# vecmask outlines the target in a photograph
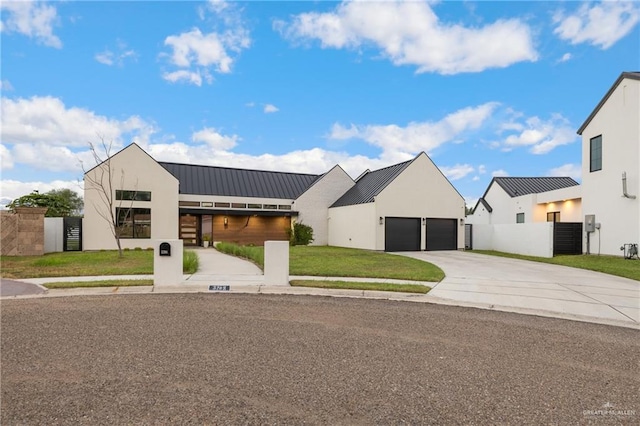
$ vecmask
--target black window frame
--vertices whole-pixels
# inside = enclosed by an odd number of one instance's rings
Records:
[[[120,239],[151,239],[151,208],[132,208],[116,207],[116,225],[120,235]],[[136,220],[136,215],[139,217],[144,215],[148,215],[148,220],[145,219],[143,224],[143,219]],[[128,223],[131,234],[124,229],[121,229]],[[145,232],[141,232],[141,230],[145,230]]]
[[[516,222],[517,224],[521,223],[525,223],[525,213],[517,213],[516,216]],[[521,218],[522,220],[519,219]]]
[[[120,190],[116,189],[116,200],[135,201],[141,201],[150,202],[151,200],[152,192],[150,191],[125,190]]]
[[[594,172],[602,170],[602,135],[599,135],[590,139],[590,172]]]
[[[547,212],[547,222],[552,222],[557,223],[555,222],[560,222],[560,211],[555,211],[551,212]],[[550,216],[551,214],[551,218]]]

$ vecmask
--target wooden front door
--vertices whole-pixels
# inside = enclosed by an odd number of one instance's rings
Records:
[[[198,245],[198,234],[199,236],[198,227],[199,223],[198,216],[190,215],[180,215],[180,237],[183,241],[184,246],[194,246]]]

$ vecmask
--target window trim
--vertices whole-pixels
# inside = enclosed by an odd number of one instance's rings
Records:
[[[132,236],[126,236],[120,235],[119,239],[151,239],[151,208],[121,207],[116,207],[116,220],[118,229],[122,227],[124,223],[121,223],[120,212],[124,210],[130,210],[131,218]],[[149,236],[138,236],[136,230],[136,211],[141,211],[141,210],[145,212],[137,212],[141,215],[148,214],[149,216]]]
[[[589,152],[589,158],[590,172],[594,172],[602,170],[602,135],[598,135],[590,139]],[[594,156],[594,143],[599,142],[599,149],[596,150],[599,151],[599,158]],[[598,165],[594,167],[594,161],[596,158],[598,161]]]
[[[525,223],[525,213],[523,212],[521,213],[516,213],[516,222],[517,224],[521,223]],[[522,219],[521,221],[519,220],[520,218]]]
[[[125,190],[117,189],[115,191],[115,196],[116,200],[121,201],[134,201],[151,202],[152,198],[152,191]]]

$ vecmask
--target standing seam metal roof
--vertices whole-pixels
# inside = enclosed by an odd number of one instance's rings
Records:
[[[368,203],[373,202],[375,197],[409,165],[414,160],[410,160],[405,162],[401,163],[371,172],[359,178],[354,186],[335,202],[331,207],[337,207]]]
[[[317,180],[321,175],[239,169],[210,166],[182,164],[178,163],[159,162],[159,164],[180,181],[180,194],[228,196],[295,199]]]
[[[504,189],[510,197],[514,197],[536,193],[540,193],[579,185],[575,180],[569,177],[494,177],[493,180]],[[489,188],[492,187],[490,183]],[[485,194],[482,198],[487,195]]]

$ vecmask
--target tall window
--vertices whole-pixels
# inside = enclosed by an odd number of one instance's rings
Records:
[[[151,209],[139,208],[116,208],[117,221],[117,225],[121,238],[137,238],[146,239],[151,238]]]
[[[116,190],[116,200],[122,200],[145,201],[151,201],[151,191],[144,191],[122,190]]]
[[[560,222],[560,213],[559,211],[557,212],[548,212],[547,215],[547,222]]]
[[[517,213],[516,216],[516,223],[524,223],[525,221],[525,214],[523,213]]]
[[[602,135],[595,137],[590,140],[590,172],[598,171],[602,169]]]

